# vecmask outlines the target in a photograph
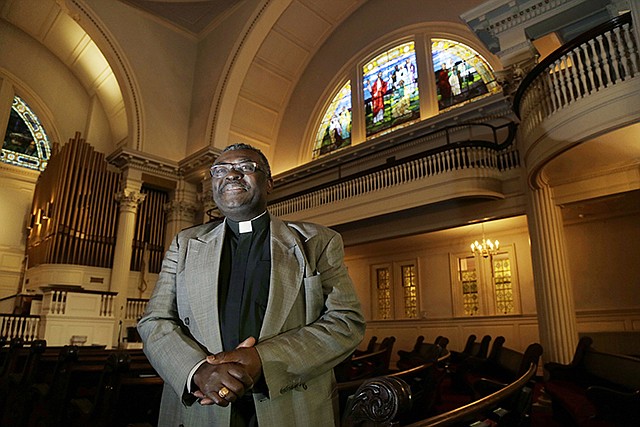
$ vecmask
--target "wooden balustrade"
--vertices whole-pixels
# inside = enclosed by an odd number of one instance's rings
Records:
[[[50,289],[43,295],[43,304],[42,315],[28,315],[0,314],[0,336],[8,342],[16,338],[20,338],[26,343],[45,338],[47,334],[47,325],[55,324],[57,328],[69,329],[69,335],[73,332],[74,323],[78,323],[82,330],[87,330],[93,322],[97,322],[103,328],[108,328],[114,327],[115,319],[113,315],[115,293],[88,292],[60,289]],[[126,326],[134,326],[143,314],[149,299],[129,298],[126,303],[125,312]],[[68,344],[66,335],[56,341],[64,340],[61,345]],[[83,332],[74,335],[79,335]]]
[[[520,166],[519,156],[516,147],[510,144],[506,147],[497,144],[482,142],[465,142],[446,145],[422,156],[379,170],[374,171],[339,183],[269,205],[270,211],[277,216],[284,216],[296,212],[319,207],[324,205],[365,195],[370,193],[420,180],[428,179],[433,176],[465,169],[491,169],[501,171],[512,169]]]
[[[527,134],[535,129],[547,118],[559,111],[590,95],[633,78],[640,76],[638,44],[632,27],[630,14],[624,14],[590,31],[568,43],[541,62],[528,74],[519,87],[514,100],[514,109],[521,119],[520,129]]]
[[[148,304],[148,299],[138,299],[140,298],[135,299],[129,298],[127,301],[125,311],[125,319],[130,320],[134,320],[136,321],[141,318],[146,308],[147,302]]]
[[[40,316],[26,315],[0,314],[0,320],[1,324],[0,329],[0,337],[4,337],[8,342],[16,338],[20,338],[25,342],[30,342],[38,338],[38,335],[40,323]]]

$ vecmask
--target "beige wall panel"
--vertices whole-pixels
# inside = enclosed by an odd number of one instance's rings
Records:
[[[246,133],[257,138],[263,138],[269,140],[273,139],[277,123],[277,113],[273,110],[271,110],[246,98],[240,97],[237,103],[235,112],[233,116],[232,127],[236,132]]]
[[[364,1],[360,0],[348,0],[316,0],[314,1],[306,0],[305,3],[323,16],[328,20],[333,22],[341,20],[342,17],[358,5]]]
[[[283,107],[291,88],[291,81],[287,79],[258,63],[255,61],[249,69],[242,88],[243,96],[270,107],[276,109]]]
[[[640,239],[639,214],[621,216],[565,226],[565,233],[570,271],[576,310],[627,309],[640,308],[640,289],[637,285],[640,274],[640,248],[636,244]]]
[[[77,52],[78,47],[88,42],[86,32],[69,16],[63,13],[56,13],[54,19],[51,23],[51,27],[46,29],[46,31],[43,35],[43,43],[65,63],[70,63]]]
[[[288,77],[293,77],[297,76],[305,64],[308,58],[309,52],[280,33],[275,32],[271,32],[265,39],[260,49],[257,54],[257,58],[266,63],[270,64],[272,67]]]
[[[298,42],[304,46],[311,47],[315,46],[324,40],[331,28],[331,24],[300,2],[293,2],[285,11],[277,22],[276,29],[285,32]]]
[[[231,131],[229,135],[228,141],[229,145],[237,143],[247,143],[259,149],[265,154],[271,165],[273,160],[272,157],[272,147],[268,142],[254,138],[242,133],[238,132]]]
[[[58,8],[54,1],[50,1],[48,6],[42,7],[43,0],[19,0],[23,7],[18,7],[8,8],[8,16],[9,20],[19,23],[20,26],[28,32],[36,34],[41,34],[44,28],[45,23],[50,19],[52,12],[55,12]]]

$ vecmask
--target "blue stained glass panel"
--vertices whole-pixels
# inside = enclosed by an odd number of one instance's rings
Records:
[[[0,161],[36,170],[44,170],[50,157],[50,145],[45,131],[36,116],[25,102],[20,97],[15,96],[13,102],[0,156]]]
[[[418,76],[414,42],[410,41],[395,47],[378,56],[363,66],[363,82],[366,136],[370,136],[405,123],[418,119],[420,115],[418,86],[417,82]]]

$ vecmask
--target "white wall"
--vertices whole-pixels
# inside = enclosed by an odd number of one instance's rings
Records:
[[[37,173],[22,168],[0,163],[0,219],[2,226],[0,233],[0,298],[15,294],[21,285],[20,276],[25,255],[25,248],[29,215]]]

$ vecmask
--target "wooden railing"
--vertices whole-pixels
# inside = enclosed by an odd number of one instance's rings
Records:
[[[531,364],[528,370],[522,376],[512,383],[500,390],[485,397],[451,411],[434,416],[422,421],[411,424],[410,427],[441,427],[454,425],[463,421],[473,419],[474,415],[480,414],[489,409],[497,406],[506,399],[520,392],[533,378],[537,370],[537,364]]]
[[[38,338],[40,322],[40,316],[28,315],[0,314],[0,320],[1,324],[0,329],[0,337],[6,338],[7,342],[8,342],[15,338],[20,338],[25,342],[30,342]]]
[[[538,127],[544,120],[553,114],[592,94],[623,82],[640,75],[638,45],[631,21],[631,15],[627,13],[591,30],[566,44],[539,63],[523,80],[516,93],[514,100],[514,110],[521,119],[520,130],[527,133]]]
[[[133,320],[137,321],[143,314],[145,310],[147,304],[149,300],[148,299],[134,298],[128,298],[126,303],[125,314],[125,319],[129,320]]]
[[[395,425],[398,419],[405,415],[411,409],[412,391],[408,383],[399,377],[384,376],[366,380],[356,392],[350,404],[345,425],[357,425],[361,422],[378,423],[375,425]],[[443,413],[409,424],[409,427],[441,427],[453,425],[473,425],[479,416],[487,411],[500,407],[507,399],[512,398],[522,391],[533,378],[537,370],[537,364],[531,364],[528,370],[511,384],[485,397],[447,412]]]
[[[438,175],[465,169],[491,169],[499,171],[509,170],[520,166],[520,158],[516,146],[512,144],[514,127],[509,122],[509,134],[501,144],[498,140],[499,128],[493,128],[493,141],[475,141],[449,142],[449,132],[443,131],[447,141],[445,145],[418,154],[356,175],[344,178],[315,189],[298,194],[283,200],[275,201],[269,205],[270,212],[277,216],[284,216],[297,212],[365,195],[377,191],[429,178]],[[480,124],[469,124],[454,127],[458,130],[463,127],[488,126]]]
[[[85,291],[79,292],[60,289],[53,289],[44,293],[43,302],[43,315],[59,315],[72,314],[77,315],[78,311],[86,313],[87,304],[84,304],[88,298],[99,299],[99,303],[97,305],[98,309],[90,314],[96,317],[113,317],[114,313],[114,305],[115,293],[108,293]],[[71,295],[77,296],[81,295],[86,297],[76,302],[70,298]],[[74,310],[74,313],[67,313],[69,309]]]
[[[45,293],[43,315],[56,317],[62,319],[66,316],[76,317],[80,315],[85,317],[99,319],[113,319],[113,307],[115,295],[111,293],[89,292],[75,292],[63,290],[53,290]],[[8,342],[16,338],[21,338],[26,344],[35,340],[44,338],[44,331],[40,331],[41,321],[41,315],[30,315],[0,314],[0,335]],[[125,314],[125,320],[129,320],[128,324],[135,325],[144,312],[149,299],[129,298],[126,303]],[[75,293],[75,297],[82,296],[94,299],[95,304],[87,304],[88,300],[84,299],[78,302],[84,307],[79,307],[73,303],[74,297],[69,295]],[[87,312],[85,308],[94,306],[98,308],[94,311]]]

